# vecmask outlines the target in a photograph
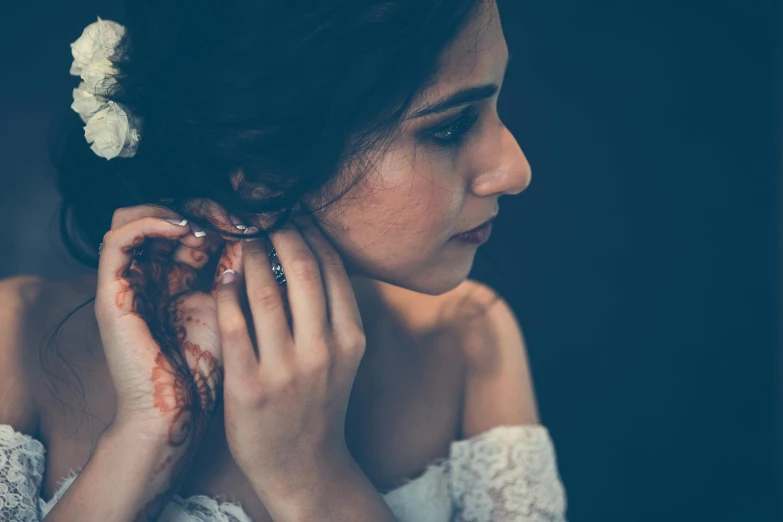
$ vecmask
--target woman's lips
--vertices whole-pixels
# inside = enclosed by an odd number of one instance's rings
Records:
[[[492,223],[494,217],[474,229],[452,236],[452,238],[461,241],[473,244],[481,244],[487,241],[491,233]]]

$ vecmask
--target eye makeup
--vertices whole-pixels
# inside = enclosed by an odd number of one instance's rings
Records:
[[[422,137],[436,146],[440,148],[450,148],[459,146],[474,128],[480,117],[478,110],[472,106],[468,106],[460,112],[458,116],[427,130],[422,132]]]

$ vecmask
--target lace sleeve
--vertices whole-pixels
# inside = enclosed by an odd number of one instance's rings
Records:
[[[39,509],[39,493],[44,471],[44,447],[39,441],[16,431],[10,425],[0,425],[0,521],[29,522],[37,522],[41,520]]]
[[[499,426],[470,439],[454,442],[451,448],[450,469],[450,485],[452,497],[457,513],[455,522],[565,522],[566,500],[565,491],[558,474],[554,448],[547,429],[541,425]]]

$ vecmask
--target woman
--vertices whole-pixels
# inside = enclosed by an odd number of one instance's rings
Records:
[[[486,240],[501,195],[518,194],[530,184],[531,170],[515,139],[497,117],[496,104],[509,58],[496,4],[489,0],[353,0],[262,2],[191,2],[186,10],[172,2],[128,2],[126,26],[99,19],[74,44],[72,74],[82,76],[72,106],[85,124],[55,149],[66,244],[74,255],[98,271],[66,282],[19,276],[2,282],[0,452],[0,512],[4,520],[327,521],[473,521],[564,520],[565,498],[548,432],[539,422],[522,334],[512,312],[489,288],[466,279],[479,243]]]

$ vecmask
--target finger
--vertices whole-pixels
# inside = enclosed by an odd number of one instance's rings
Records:
[[[305,239],[319,260],[325,289],[329,319],[332,330],[337,334],[344,333],[348,335],[355,333],[356,328],[363,333],[362,319],[354,290],[340,255],[312,218],[307,217],[294,221]]]
[[[255,332],[260,364],[274,369],[289,358],[293,340],[286,313],[284,298],[272,271],[270,261],[263,240],[257,238],[242,241],[242,261],[247,298]],[[252,234],[258,233],[258,228],[250,227],[246,232]]]
[[[204,242],[200,245],[192,248],[184,245],[178,246],[173,255],[173,261],[183,263],[196,270],[200,270],[218,255],[217,262],[212,275],[204,280],[199,277],[199,287],[205,291],[215,291],[223,272],[228,269],[232,269],[238,272],[241,268],[241,243],[235,238],[224,236],[223,220],[219,224],[219,232],[208,231],[204,237]],[[242,234],[246,227],[240,227],[229,224],[232,233]],[[225,222],[229,223],[227,217]]]
[[[255,354],[245,315],[242,309],[240,294],[242,282],[242,278],[233,269],[228,269],[222,275],[216,291],[217,315],[224,370],[227,379],[248,377],[254,374],[258,367],[258,360]]]
[[[238,241],[231,241],[224,244],[213,279],[213,284],[211,293],[216,297],[222,283],[222,274],[228,270],[235,272],[234,277],[238,282],[238,288],[240,306],[245,318],[252,317],[247,298],[247,294],[245,290],[245,284],[242,257],[243,259],[242,246],[242,242]],[[247,325],[250,339],[255,351],[257,344],[255,334],[255,329],[251,320]]]
[[[148,238],[161,238],[171,241],[177,241],[189,233],[190,229],[187,224],[183,226],[159,218],[145,217],[111,230],[104,235],[103,245],[98,268],[98,289],[96,295],[96,303],[102,304],[101,310],[113,310],[122,315],[134,313],[134,298],[131,282],[128,277],[128,272],[134,259],[132,255],[133,249],[143,245]]]
[[[303,237],[297,227],[289,223],[284,226],[277,232],[271,235],[271,240],[286,274],[288,302],[291,309],[294,339],[300,346],[300,342],[307,343],[324,338],[324,333],[330,330],[324,283],[318,258]]]
[[[155,217],[165,219],[178,219],[187,223],[180,215],[166,208],[153,205],[139,205],[135,206],[121,208],[115,211],[112,217],[111,229],[120,227],[144,217]],[[192,227],[194,234],[186,235],[181,238],[182,244],[189,247],[198,247],[204,243],[202,232],[198,227]]]
[[[238,241],[228,241],[223,244],[223,249],[220,253],[212,284],[212,293],[216,293],[220,287],[220,282],[224,272],[227,270],[232,270],[237,273],[240,277],[243,277],[242,273],[243,269],[242,264],[242,242]]]
[[[185,264],[196,270],[203,268],[209,260],[210,253],[205,243],[197,247],[190,247],[183,245],[179,245],[174,251],[172,259],[175,262]]]
[[[228,213],[221,211],[226,217],[221,216],[216,225],[219,230],[209,230],[204,232],[202,243],[195,246],[177,245],[172,256],[174,262],[186,265],[198,273],[193,283],[187,290],[214,291],[221,274],[227,269],[239,270],[241,262],[237,262],[237,252],[242,252],[237,247],[237,240],[228,236],[224,238],[224,227],[229,227],[233,233],[240,234],[245,230],[230,223]],[[221,256],[217,260],[217,266],[213,271],[214,265],[210,265],[211,275],[199,272],[217,256]],[[222,255],[228,255],[228,259],[223,259]],[[232,242],[233,246],[226,243]],[[192,228],[196,228],[192,223]],[[183,267],[183,272],[187,270]]]
[[[117,228],[143,217],[157,217],[165,219],[182,218],[179,215],[167,208],[154,205],[138,205],[134,206],[118,208],[113,214],[112,219],[111,228]]]
[[[196,246],[190,247],[185,245],[181,239],[179,242],[156,238],[148,240],[145,249],[151,251],[143,257],[146,262],[160,266],[160,272],[168,275],[169,287],[169,295],[174,296],[191,291],[199,290],[204,284],[203,280],[199,282],[201,278],[200,270],[209,262],[210,254],[207,244],[203,237],[192,239],[200,243]]]
[[[144,248],[145,252],[140,261],[147,264],[156,273],[167,276],[169,295],[173,297],[199,289],[200,270],[209,262],[209,254],[205,236],[196,237],[192,234],[188,234],[177,242],[162,238],[152,238],[147,240]],[[187,220],[180,220],[178,224],[183,222],[187,223]],[[191,223],[191,232],[194,227]],[[179,217],[171,220],[176,221]]]

